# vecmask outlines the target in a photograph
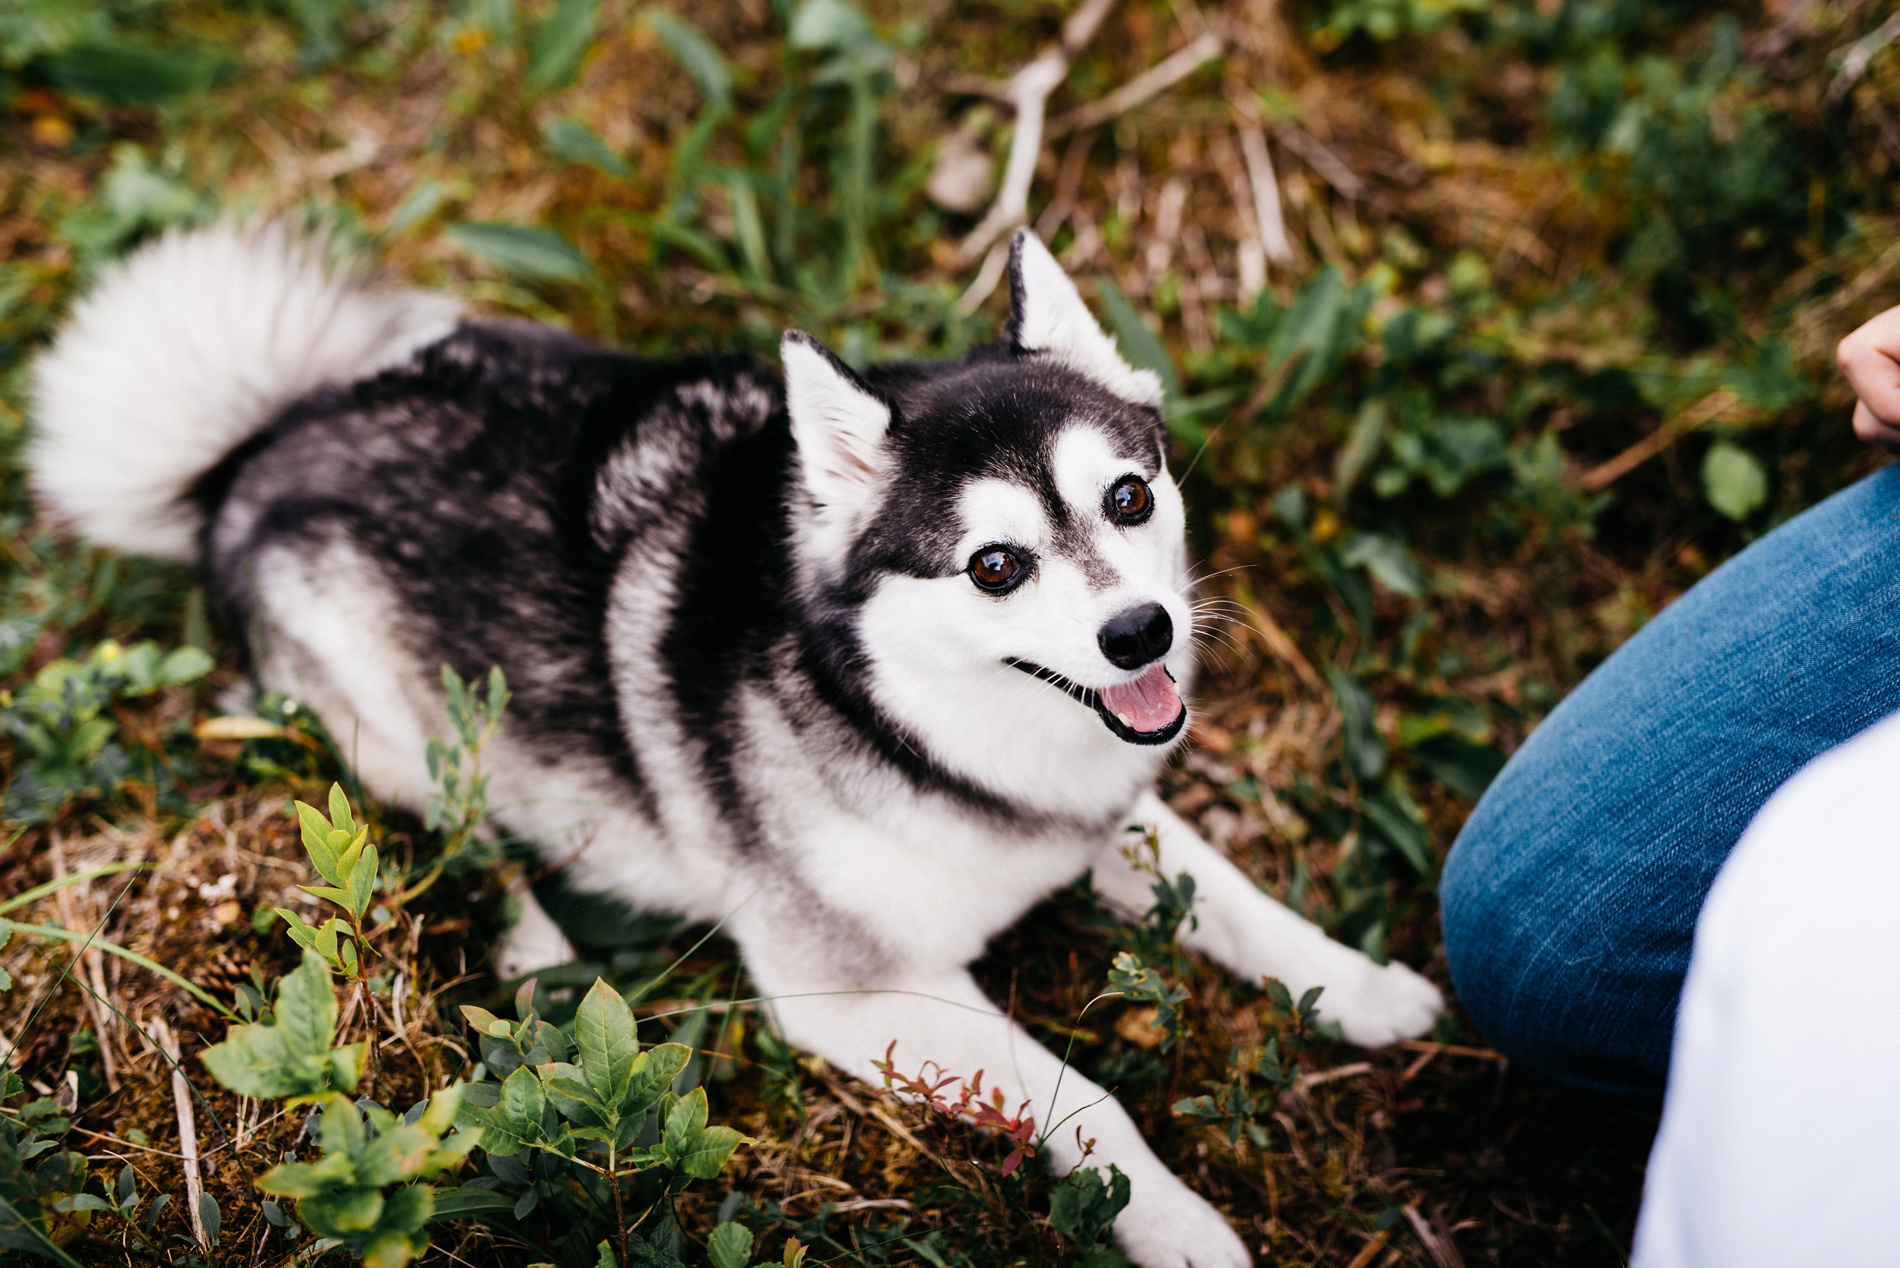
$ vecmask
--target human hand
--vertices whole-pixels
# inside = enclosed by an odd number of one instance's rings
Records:
[[[1843,339],[1837,348],[1837,362],[1858,396],[1852,422],[1855,434],[1863,441],[1900,453],[1900,306],[1879,314]]]

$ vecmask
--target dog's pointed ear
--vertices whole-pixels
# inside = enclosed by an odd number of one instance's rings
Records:
[[[822,507],[854,510],[871,497],[884,467],[884,442],[892,417],[890,409],[849,369],[812,336],[793,329],[782,337],[781,352],[786,384],[787,408],[807,490]]]
[[[1011,244],[1009,267],[1011,311],[1005,332],[1017,352],[1046,354],[1096,382],[1114,394],[1137,405],[1159,409],[1162,402],[1162,382],[1152,371],[1131,367],[1120,354],[1114,339],[1096,322],[1070,278],[1030,228],[1017,229]]]

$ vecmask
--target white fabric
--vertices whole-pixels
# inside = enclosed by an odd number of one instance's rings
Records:
[[[1900,918],[1900,715],[1894,715],[1807,766],[1769,800],[1719,874],[1698,922],[1692,960],[1678,1016],[1662,1126],[1652,1151],[1632,1268],[1852,1268],[1857,1265],[1900,1265],[1900,1078]]]

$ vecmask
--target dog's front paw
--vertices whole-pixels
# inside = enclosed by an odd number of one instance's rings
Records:
[[[1166,1170],[1131,1179],[1130,1202],[1115,1221],[1114,1230],[1118,1247],[1137,1268],[1251,1268],[1253,1260],[1242,1242],[1218,1211]]]
[[[1346,1040],[1361,1047],[1374,1048],[1427,1034],[1445,1006],[1440,989],[1419,974],[1397,961],[1381,966],[1367,960],[1341,982],[1328,982],[1316,1010],[1322,1019],[1337,1022]]]

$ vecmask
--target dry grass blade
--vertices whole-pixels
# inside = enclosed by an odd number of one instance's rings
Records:
[[[1666,451],[1684,436],[1705,425],[1736,413],[1742,406],[1730,389],[1721,388],[1694,403],[1668,422],[1612,458],[1584,473],[1578,481],[1580,487],[1590,492],[1599,492],[1650,459]]]
[[[1242,154],[1245,160],[1255,221],[1262,246],[1268,260],[1282,264],[1291,262],[1294,257],[1286,227],[1279,186],[1267,145],[1265,132],[1252,111],[1236,106],[1236,112],[1240,117],[1239,131]]]
[[[954,259],[961,267],[992,250],[997,241],[1027,219],[1027,203],[1043,141],[1047,102],[1066,77],[1072,60],[1091,41],[1116,0],[1088,0],[1065,22],[1061,44],[1039,56],[1012,76],[1006,92],[1017,116],[1000,192],[987,214],[957,247]],[[961,302],[969,312],[982,300],[971,303],[969,296],[978,290],[974,285]],[[983,276],[1001,272],[986,261]],[[996,285],[993,276],[983,295]]]
[[[1466,1268],[1465,1261],[1453,1242],[1418,1210],[1417,1206],[1408,1204],[1403,1209],[1404,1214],[1436,1268]]]
[[[1099,100],[1074,109],[1051,122],[1048,133],[1052,137],[1060,137],[1079,130],[1097,126],[1133,109],[1177,84],[1204,65],[1222,55],[1224,44],[1218,36],[1206,32],[1181,49]]]
[[[163,1019],[155,1019],[145,1024],[145,1033],[169,1069],[171,1090],[179,1135],[181,1163],[186,1192],[186,1206],[193,1232],[200,1245],[209,1251],[211,1243],[203,1218],[202,1201],[205,1192],[200,1164],[200,1154],[192,1090],[184,1074],[179,1045],[168,1024]]]

